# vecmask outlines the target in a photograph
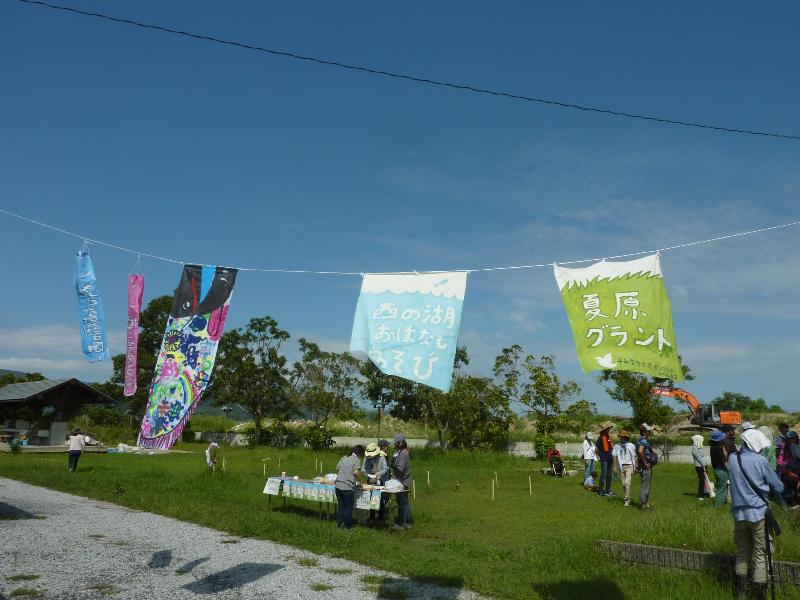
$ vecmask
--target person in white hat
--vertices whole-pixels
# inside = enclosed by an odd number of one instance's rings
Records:
[[[765,599],[767,583],[767,560],[771,555],[771,548],[767,548],[767,535],[766,530],[769,505],[767,499],[771,490],[777,494],[783,493],[783,484],[765,457],[758,453],[771,443],[764,434],[754,428],[742,433],[743,449],[729,456],[728,468],[732,500],[732,514],[735,522],[734,537],[736,548],[735,572],[736,578],[737,598],[747,598],[746,592],[748,571],[752,572],[752,580],[756,597]]]

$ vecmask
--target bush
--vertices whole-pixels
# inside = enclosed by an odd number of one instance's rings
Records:
[[[303,440],[311,449],[316,450],[329,449],[335,445],[331,432],[323,425],[310,425],[303,433]]]
[[[555,441],[552,436],[545,434],[541,434],[537,433],[534,437],[533,446],[536,457],[540,459],[543,459],[549,450],[555,447]]]
[[[120,426],[125,425],[130,421],[128,416],[114,410],[95,405],[91,405],[86,407],[82,410],[81,414],[91,426]]]

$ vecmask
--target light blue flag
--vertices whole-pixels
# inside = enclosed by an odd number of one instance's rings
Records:
[[[97,283],[91,258],[87,251],[81,250],[76,257],[74,277],[78,300],[81,341],[82,349],[89,362],[97,362],[109,359],[109,354],[104,315],[100,291]]]
[[[450,390],[467,276],[465,271],[419,274],[364,274],[355,315],[350,346],[351,352],[363,352],[385,373],[428,385],[446,392]]]

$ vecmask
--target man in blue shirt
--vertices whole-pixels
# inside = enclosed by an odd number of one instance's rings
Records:
[[[742,433],[743,448],[740,455],[733,454],[728,457],[728,470],[732,501],[732,514],[735,522],[734,537],[736,548],[735,572],[737,579],[737,598],[745,598],[748,568],[751,567],[753,585],[758,598],[765,598],[767,581],[766,554],[765,516],[768,506],[759,496],[750,484],[748,478],[758,489],[764,498],[768,498],[771,488],[777,495],[783,491],[783,484],[772,469],[767,459],[758,453],[764,448],[770,445],[770,441],[759,431],[752,429]]]

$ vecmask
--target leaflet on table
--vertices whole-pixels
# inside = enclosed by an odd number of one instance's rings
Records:
[[[269,495],[279,495],[282,481],[280,477],[271,477],[267,479],[265,487],[263,493]]]

